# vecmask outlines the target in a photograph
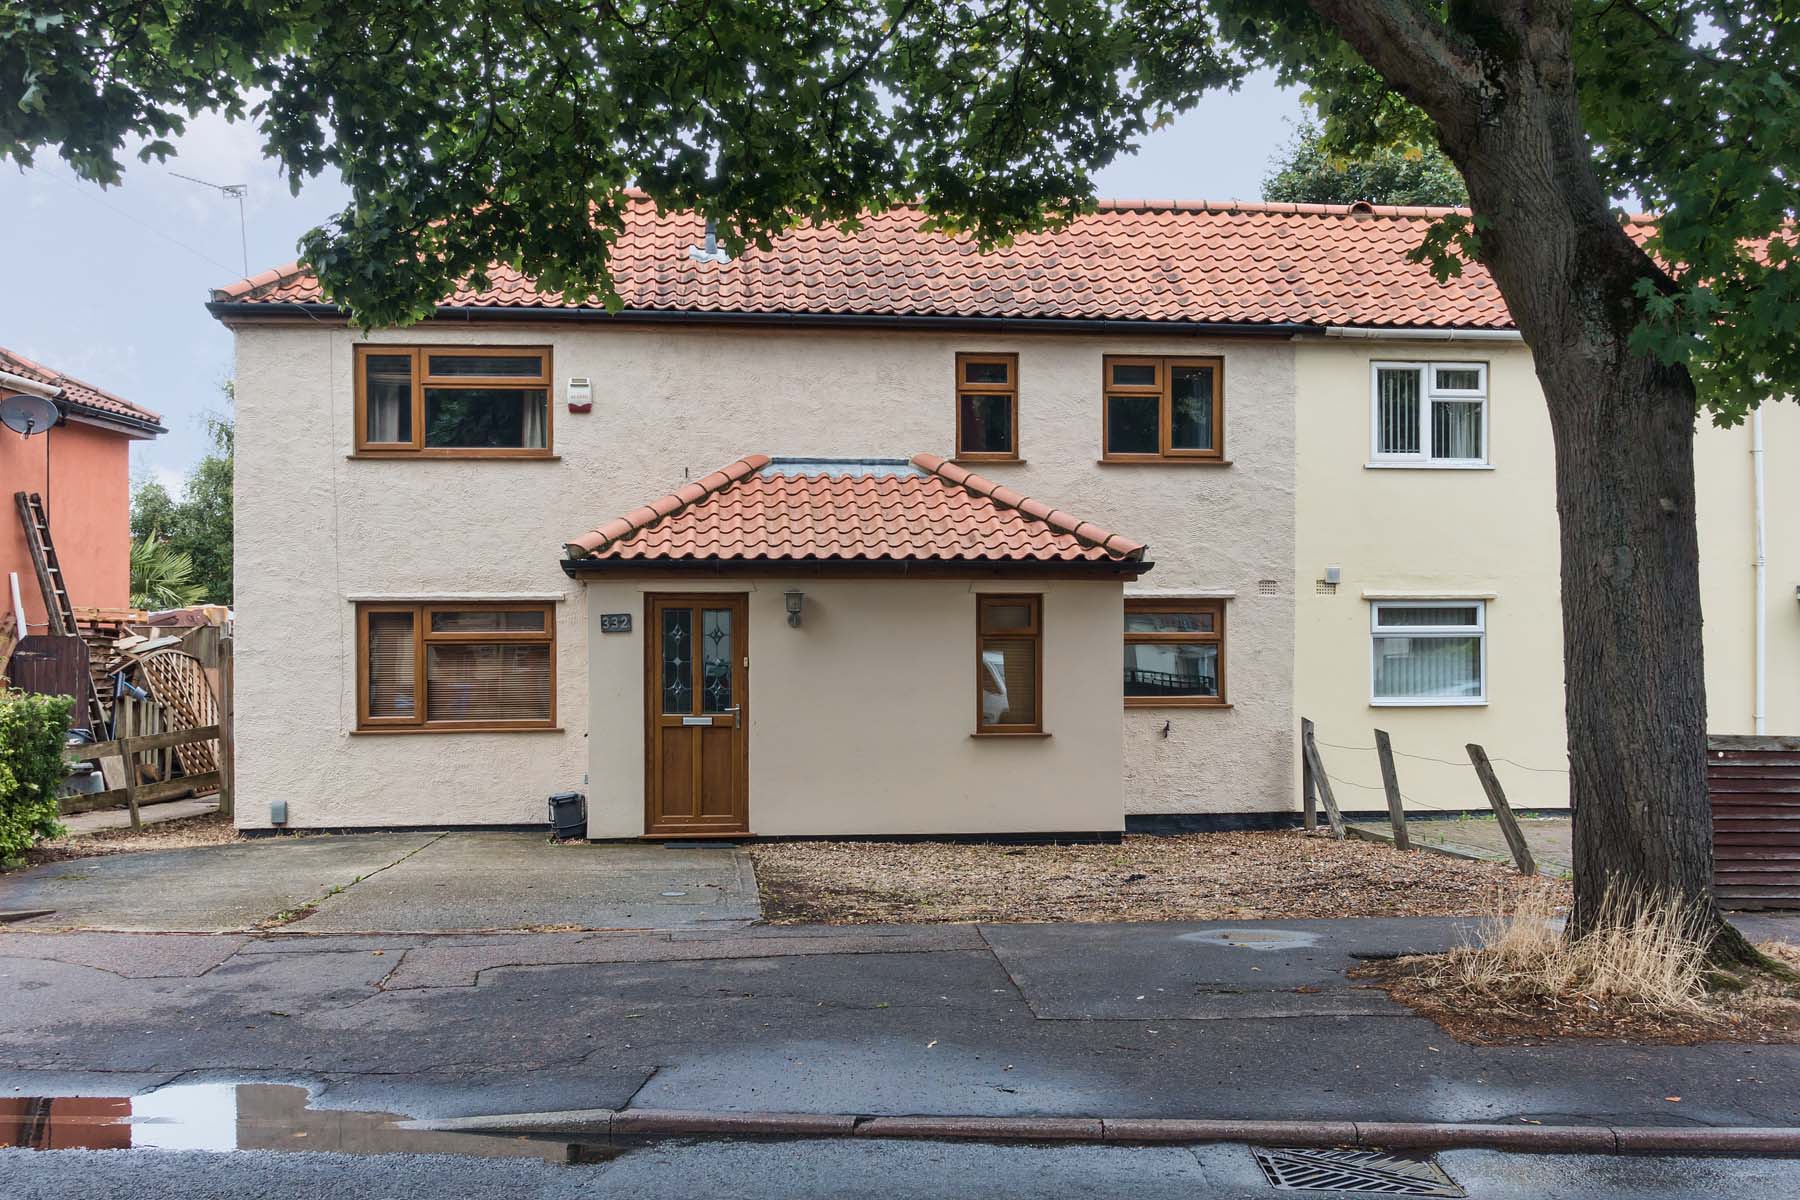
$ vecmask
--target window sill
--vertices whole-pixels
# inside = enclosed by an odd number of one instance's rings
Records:
[[[992,739],[996,740],[1011,739],[1046,739],[1052,736],[1049,731],[975,731],[968,736],[973,739],[985,740]]]
[[[1488,701],[1484,699],[1457,700],[1453,699],[1423,699],[1417,700],[1395,699],[1370,700],[1370,707],[1377,708],[1461,708],[1484,707],[1488,706]]]
[[[562,733],[567,731],[561,726],[527,726],[470,724],[461,726],[419,726],[384,728],[356,728],[349,731],[351,736],[432,735],[479,733]]]
[[[1496,469],[1494,465],[1489,463],[1415,462],[1381,461],[1372,461],[1364,464],[1365,470],[1420,470],[1443,471],[1492,471]]]
[[[1142,697],[1125,697],[1123,706],[1128,709],[1160,709],[1173,708],[1196,709],[1229,709],[1233,707],[1232,703],[1220,700]]]
[[[389,452],[373,451],[358,451],[344,455],[348,459],[399,461],[417,460],[424,461],[468,461],[473,460],[519,462],[556,462],[562,457],[558,454],[488,452],[400,451]]]
[[[1129,456],[1104,456],[1096,460],[1097,465],[1110,466],[1135,466],[1226,467],[1233,465],[1231,460],[1221,458]]]
[[[971,466],[1013,465],[1023,465],[1028,461],[1020,457],[1000,456],[991,457],[976,455],[960,455],[947,460],[956,465]]]

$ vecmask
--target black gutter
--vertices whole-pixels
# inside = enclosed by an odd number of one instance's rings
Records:
[[[860,575],[926,577],[1136,578],[1152,570],[1154,562],[1132,559],[1082,560],[915,560],[769,557],[713,558],[686,559],[592,558],[560,560],[560,567],[571,578],[600,574],[623,575],[747,574],[792,576]]]
[[[87,420],[93,420],[120,427],[129,431],[158,435],[168,432],[165,427],[154,421],[115,412],[63,397],[55,402],[65,410],[65,415],[73,414]]]
[[[430,320],[454,323],[597,323],[675,325],[795,326],[1029,333],[1147,333],[1287,337],[1302,333],[1322,333],[1324,326],[1307,323],[1203,322],[1121,319],[1037,318],[902,314],[860,314],[628,309],[614,313],[601,308],[475,307],[440,306]],[[347,312],[335,305],[320,303],[265,303],[211,300],[205,306],[215,318],[296,318],[348,320]]]

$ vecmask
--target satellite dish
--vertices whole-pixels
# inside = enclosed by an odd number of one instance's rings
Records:
[[[0,397],[0,424],[28,438],[34,434],[45,432],[59,420],[60,413],[56,405],[50,400],[33,394],[19,393]]]

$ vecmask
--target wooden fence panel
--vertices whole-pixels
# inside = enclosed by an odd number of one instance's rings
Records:
[[[1727,909],[1800,909],[1800,738],[1720,736],[1709,739],[1708,784],[1712,802],[1714,834],[1715,893]]]

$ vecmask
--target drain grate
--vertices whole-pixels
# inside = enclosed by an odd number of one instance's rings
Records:
[[[1253,1153],[1273,1187],[1285,1190],[1328,1190],[1414,1196],[1459,1198],[1467,1196],[1434,1162],[1375,1151],[1351,1150],[1273,1149],[1253,1148]]]

